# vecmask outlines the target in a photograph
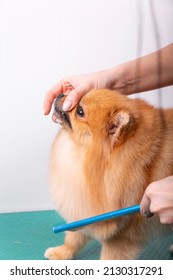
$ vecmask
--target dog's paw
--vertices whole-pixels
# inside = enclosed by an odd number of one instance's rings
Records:
[[[44,257],[50,260],[65,260],[72,259],[73,255],[71,251],[67,246],[63,245],[61,245],[61,246],[49,248],[45,251]]]

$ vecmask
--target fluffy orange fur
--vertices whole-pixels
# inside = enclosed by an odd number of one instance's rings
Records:
[[[55,107],[57,106],[59,111],[55,110],[55,116],[62,121],[62,127],[59,131],[52,146],[50,165],[50,181],[51,193],[57,209],[67,222],[70,222],[140,203],[141,199],[146,187],[153,181],[161,179],[167,176],[173,175],[173,109],[165,110],[157,109],[142,100],[136,99],[130,99],[114,91],[104,89],[91,91],[82,98],[79,105],[69,113],[62,112],[62,105],[64,98],[59,98],[56,102]],[[102,244],[101,259],[134,259],[157,226],[157,233],[167,227],[160,224],[156,216],[149,219],[143,218],[140,214],[136,214],[91,225],[76,232],[67,232],[64,244],[54,248],[47,249],[44,256],[50,259],[70,259],[92,238],[99,240]]]

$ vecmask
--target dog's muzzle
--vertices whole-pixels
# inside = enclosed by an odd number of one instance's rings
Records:
[[[64,94],[60,94],[56,99],[54,103],[54,112],[52,116],[52,120],[55,122],[60,124],[61,125],[66,125],[71,128],[72,128],[70,120],[69,115],[67,112],[63,111],[62,106],[65,98]]]

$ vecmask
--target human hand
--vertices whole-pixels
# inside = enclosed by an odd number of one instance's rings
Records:
[[[49,90],[45,96],[43,107],[45,115],[49,114],[50,111],[54,100],[58,95],[62,93],[67,96],[64,102],[63,106],[63,110],[66,111],[73,109],[79,102],[82,97],[83,96],[88,92],[93,89],[104,88],[111,88],[111,75],[109,75],[109,71],[101,71],[103,72],[99,72],[91,74],[75,76],[70,76],[63,79],[58,83],[51,89]]]
[[[153,215],[150,213],[156,214],[159,216],[161,224],[162,223],[171,225],[172,230],[173,228],[173,176],[171,176],[164,179],[151,183],[147,188],[144,194],[140,204],[141,214],[146,217],[149,217]]]

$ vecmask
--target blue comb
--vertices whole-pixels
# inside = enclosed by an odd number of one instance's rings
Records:
[[[91,225],[91,224],[107,220],[116,218],[122,216],[131,214],[135,213],[140,212],[140,204],[136,205],[125,208],[110,212],[95,216],[80,220],[70,223],[65,224],[58,226],[53,227],[53,229],[54,233],[58,233],[64,231],[75,231],[79,229],[79,228],[83,228],[84,226]]]

